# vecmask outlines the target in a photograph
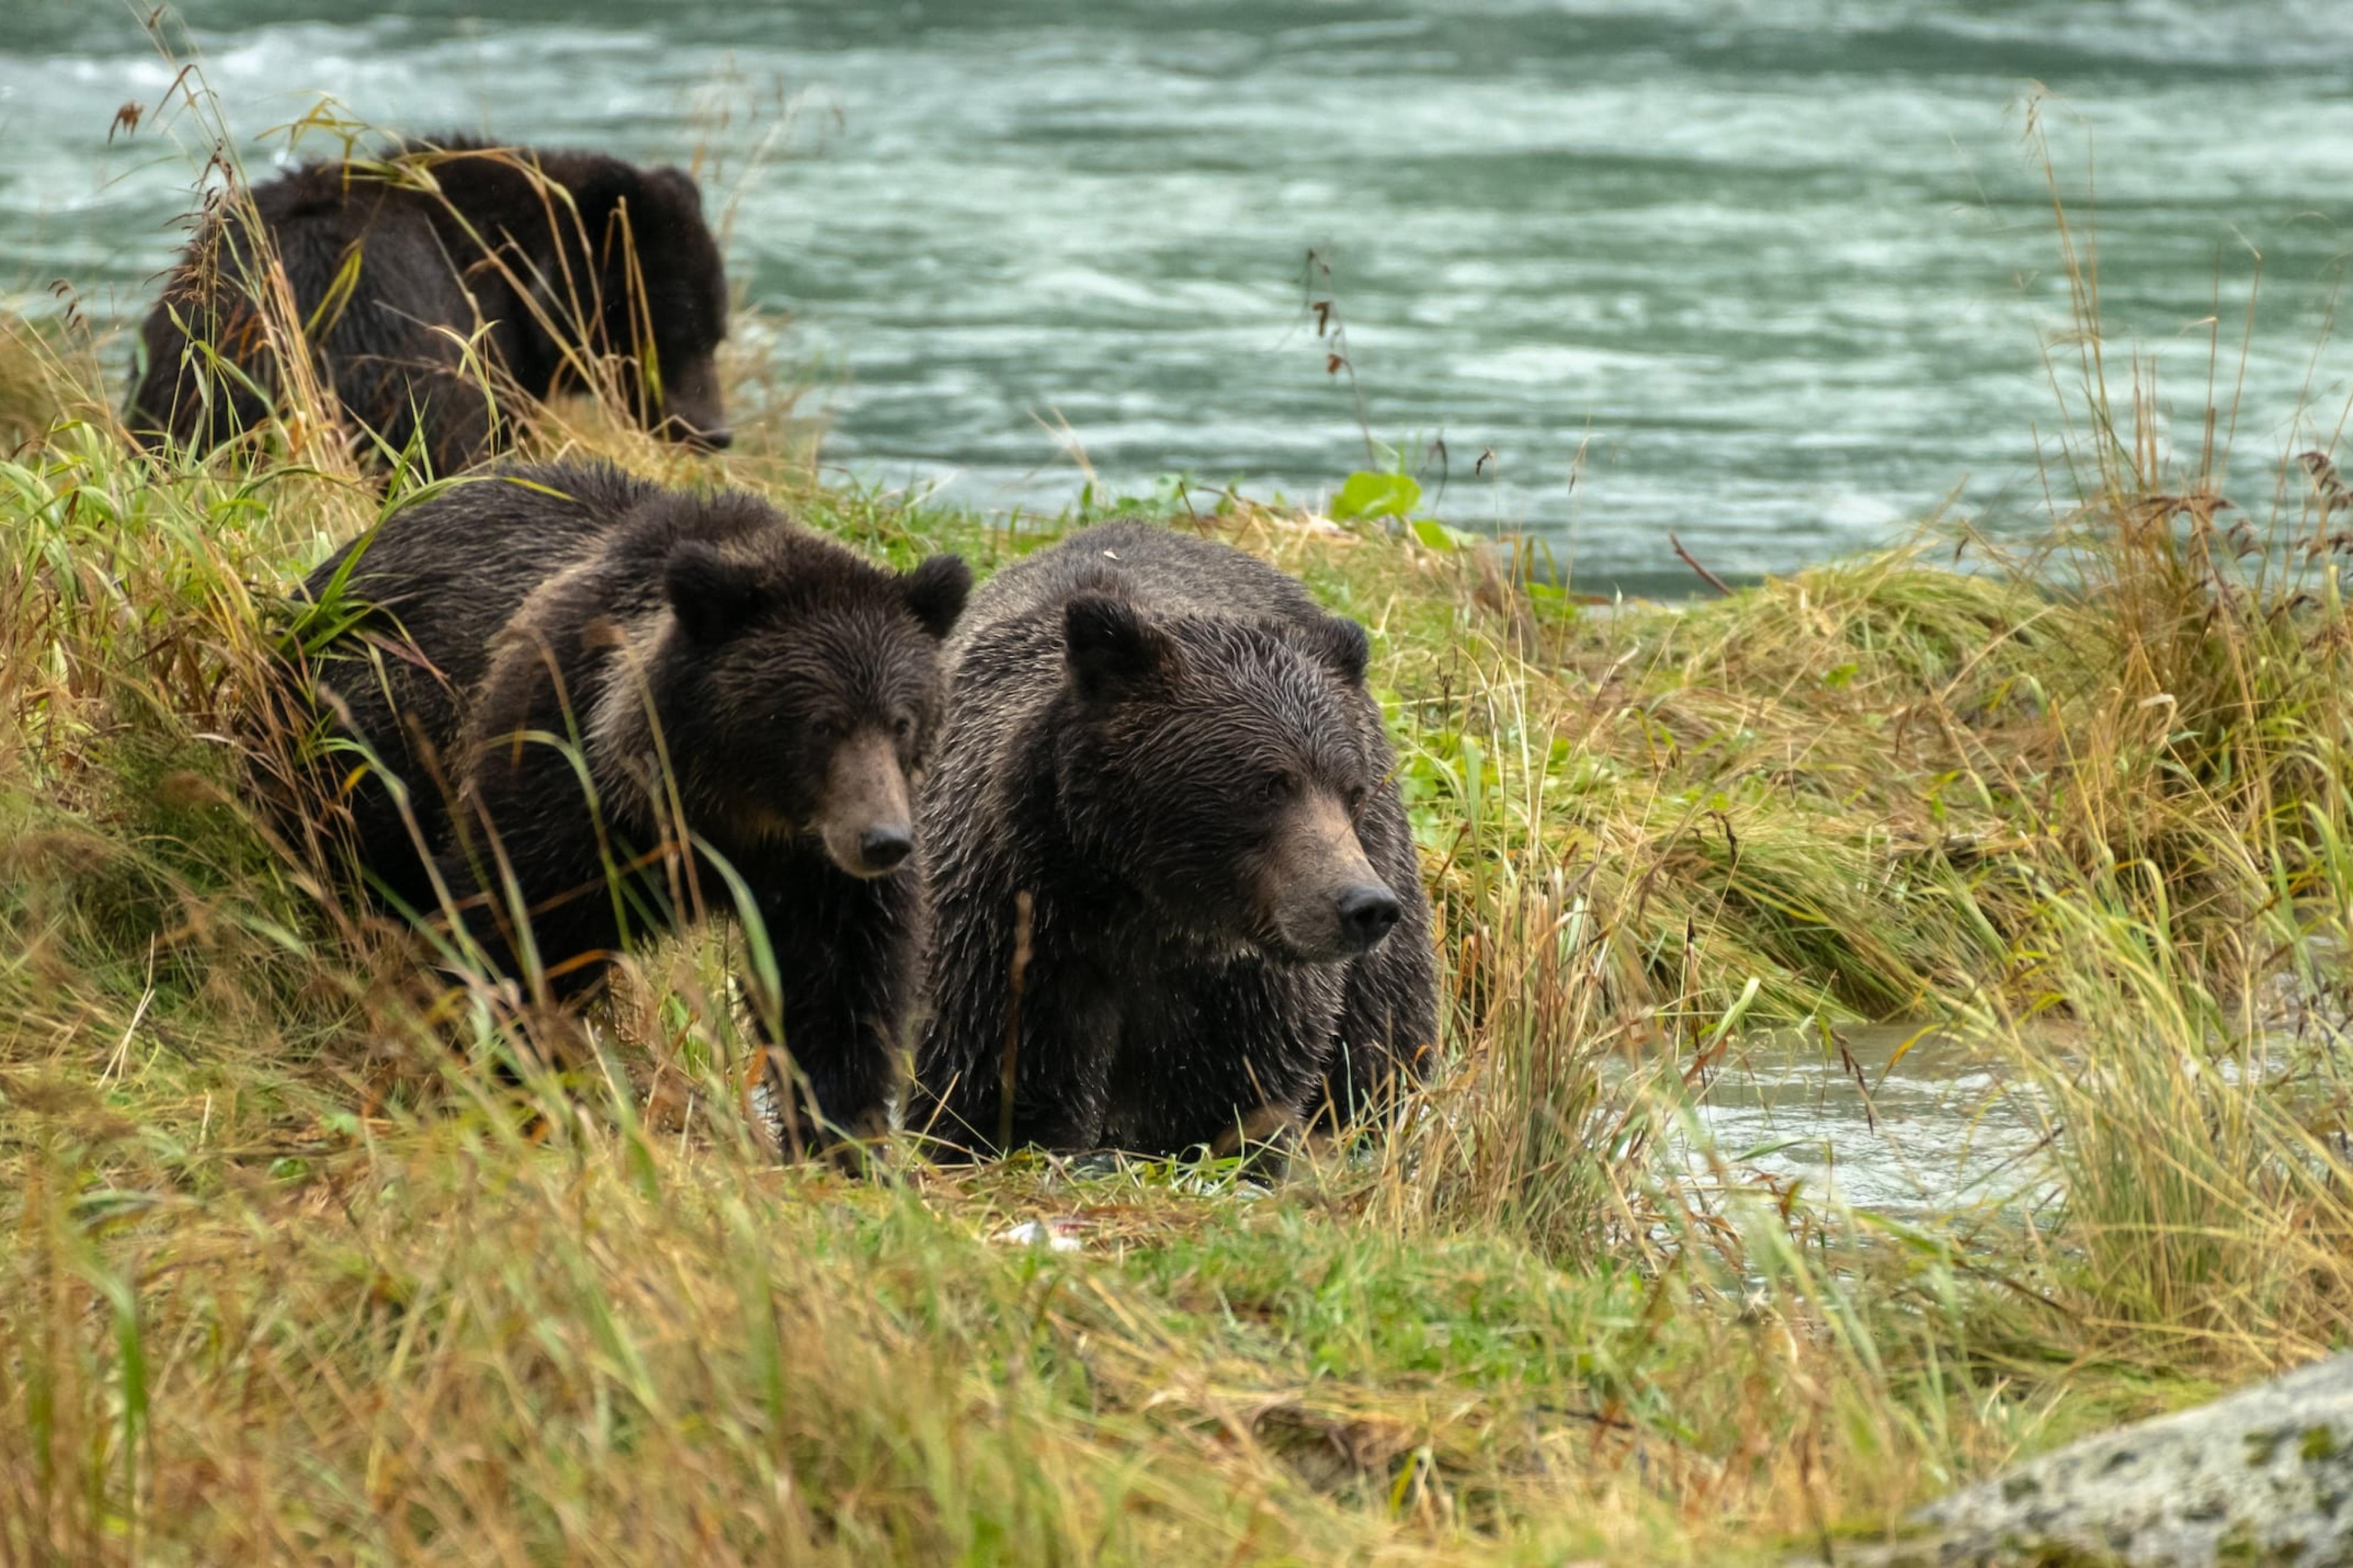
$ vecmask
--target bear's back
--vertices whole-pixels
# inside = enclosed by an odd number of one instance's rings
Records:
[[[601,547],[621,520],[655,492],[655,486],[608,464],[509,465],[479,478],[460,481],[440,494],[392,514],[375,530],[343,547],[314,569],[302,586],[305,597],[319,598],[349,556],[359,552],[347,591],[389,608],[416,605],[438,598],[463,598],[478,605],[522,600],[536,584]]]
[[[974,595],[943,654],[953,692],[951,727],[995,733],[1000,742],[1027,717],[1050,703],[1063,683],[1064,605],[1081,595],[1105,595],[1129,599],[1163,622],[1220,621],[1263,627],[1270,622],[1315,627],[1328,619],[1299,581],[1236,548],[1169,528],[1124,518],[1092,526],[996,573]]]
[[[607,550],[616,531],[655,488],[609,465],[510,466],[388,517],[376,530],[338,551],[306,578],[302,596],[318,601],[353,552],[359,552],[343,595],[371,606],[371,617],[382,630],[396,626],[461,691],[481,678],[493,639],[547,581]]]
[[[1236,548],[1176,530],[1128,519],[1093,525],[999,571],[976,592],[944,654],[953,691],[952,724],[1005,732],[1050,702],[1063,682],[1064,605],[1083,594],[1127,598],[1165,624],[1223,622],[1263,630],[1271,623],[1315,628],[1329,619],[1299,581]]]
[[[365,288],[340,304],[338,319],[375,301],[377,309],[426,312],[415,323],[420,329],[463,323],[471,317],[456,266],[432,216],[438,204],[427,193],[393,184],[340,160],[308,163],[249,189],[252,209],[279,251],[299,312],[309,321],[331,298],[350,288],[345,267],[354,255],[361,259]],[[242,262],[246,250],[244,224],[229,216],[216,229]],[[183,257],[182,274],[203,274],[210,267],[199,244]],[[504,301],[495,298],[486,303],[494,314]],[[232,278],[233,288],[249,286]]]
[[[607,155],[585,152],[518,149],[463,135],[405,140],[385,149],[380,158],[359,163],[335,159],[309,163],[249,188],[255,213],[275,232],[305,227],[373,238],[385,226],[418,226],[438,236],[450,261],[467,268],[486,246],[518,240],[536,261],[570,226],[565,195],[599,180],[610,182],[630,172],[628,164]],[[385,163],[412,166],[414,174],[386,179],[380,171]]]
[[[1278,619],[1310,624],[1323,614],[1301,584],[1274,567],[1229,545],[1134,520],[1115,520],[1083,530],[997,573],[976,594],[950,647],[951,658],[1009,622],[1054,616],[1071,597],[1087,593],[1116,594],[1160,616],[1195,616],[1251,620]]]

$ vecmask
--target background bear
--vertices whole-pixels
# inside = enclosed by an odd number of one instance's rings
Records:
[[[713,354],[728,326],[724,268],[692,178],[675,167],[647,170],[591,152],[533,152],[454,138],[393,148],[380,163],[317,162],[250,190],[251,209],[282,259],[295,316],[345,413],[397,452],[417,437],[436,472],[450,474],[491,453],[501,426],[465,345],[478,341],[512,386],[539,398],[584,384],[579,356],[625,355],[638,414],[649,428],[714,447],[729,442]],[[142,329],[142,372],[124,413],[133,435],[207,449],[263,421],[284,382],[255,300],[263,297],[243,204],[228,204],[205,219]],[[216,366],[194,337],[236,368]]]
[[[910,779],[935,734],[941,700],[940,644],[962,608],[971,578],[960,558],[937,555],[903,575],[877,567],[742,492],[690,496],[598,465],[507,468],[398,513],[320,566],[305,586],[314,603],[366,606],[313,668],[340,738],[362,742],[406,785],[415,826],[380,769],[350,790],[358,867],[383,895],[416,912],[434,909],[438,874],[488,955],[559,1002],[596,981],[607,956],[633,936],[734,905],[704,846],[748,884],[780,968],[782,1036],[829,1123],[858,1132],[879,1130],[918,975],[923,924],[920,881],[900,872],[913,851]],[[358,758],[331,744],[324,773],[348,776]]]
[[[1297,582],[1223,545],[1133,522],[1095,527],[1004,571],[981,590],[951,646],[950,720],[923,793],[923,818],[937,923],[911,1128],[974,1150],[997,1147],[1004,1121],[1000,1092],[1024,892],[1032,900],[1018,1006],[1011,1139],[1064,1151],[1109,1146],[1155,1154],[1231,1142],[1236,1131],[1335,1105],[1343,1116],[1377,1102],[1400,1067],[1421,1068],[1437,1034],[1431,921],[1379,711],[1362,684],[1368,646],[1360,626],[1322,612]]]

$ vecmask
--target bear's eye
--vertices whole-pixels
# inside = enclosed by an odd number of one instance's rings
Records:
[[[1360,815],[1368,798],[1368,792],[1364,786],[1358,785],[1351,788],[1346,794],[1345,804],[1348,813],[1353,816]]]
[[[902,742],[911,739],[914,730],[914,723],[912,716],[902,714],[894,719],[893,732],[896,739]]]
[[[1272,803],[1281,803],[1289,800],[1294,792],[1296,783],[1289,773],[1278,770],[1268,774],[1262,782],[1262,793],[1265,799]]]

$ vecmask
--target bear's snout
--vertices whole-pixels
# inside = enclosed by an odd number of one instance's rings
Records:
[[[691,411],[679,408],[674,402],[670,410],[659,426],[659,433],[674,443],[702,451],[723,451],[733,445],[733,432],[725,424],[723,414],[716,407]]]
[[[1280,945],[1293,960],[1336,963],[1366,952],[1383,941],[1402,915],[1400,901],[1370,865],[1347,812],[1337,798],[1320,791],[1292,808],[1277,834],[1267,869],[1271,921]]]
[[[914,844],[908,784],[890,738],[870,730],[847,739],[836,748],[828,767],[825,791],[811,824],[829,858],[839,869],[856,878],[878,878],[897,870],[910,857]]]
[[[672,441],[703,450],[723,450],[732,446],[733,433],[725,418],[723,395],[714,363],[705,357],[684,367],[670,384],[664,387],[658,432]]]

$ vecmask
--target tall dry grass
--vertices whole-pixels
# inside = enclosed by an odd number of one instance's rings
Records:
[[[202,461],[131,452],[105,414],[88,338],[10,332],[0,381],[19,429],[0,466],[0,1561],[193,1559],[1490,1560],[1762,1561],[1888,1524],[1910,1501],[2073,1429],[2343,1344],[2353,1331],[2342,993],[2353,886],[2342,605],[2327,490],[2295,467],[2262,538],[2209,460],[2178,474],[2115,413],[2053,552],[1950,566],[1924,546],[1814,569],[1704,605],[1564,611],[1488,560],[1234,502],[1199,524],[1287,565],[1368,626],[1446,944],[1445,1068],[1395,1126],[1353,1148],[1311,1148],[1272,1192],[1219,1163],[1096,1169],[1034,1158],[947,1173],[900,1147],[865,1181],[773,1163],[744,1118],[727,951],[693,942],[634,955],[588,1058],[561,1075],[533,1068],[526,1017],[490,986],[433,979],[401,936],[360,918],[252,808],[253,780],[297,761],[292,721],[256,721],[301,572],[423,482],[292,460],[287,434]],[[1727,1048],[1752,1026],[1900,1015],[1947,1018],[2043,1121],[2056,1207],[1952,1226],[1850,1213],[1711,1158],[1672,1157]],[[817,485],[791,450],[704,460],[649,443],[609,398],[532,412],[537,448],[607,453],[673,479],[759,484],[815,525],[894,557],[960,547],[984,570],[1051,531]]]

